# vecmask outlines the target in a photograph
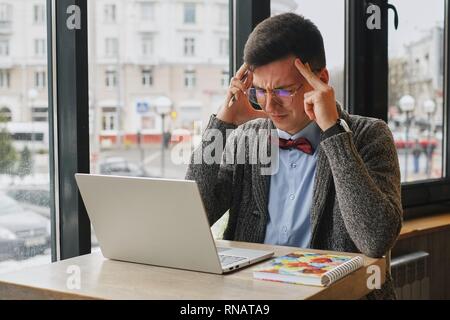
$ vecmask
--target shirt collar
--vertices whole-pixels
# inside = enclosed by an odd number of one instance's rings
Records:
[[[288,139],[294,140],[301,137],[305,138],[310,142],[314,149],[315,151],[320,142],[321,129],[320,128],[315,121],[311,121],[307,126],[298,132],[293,135],[291,135],[288,133],[282,130],[277,128],[277,132],[279,137],[283,139],[290,140]]]

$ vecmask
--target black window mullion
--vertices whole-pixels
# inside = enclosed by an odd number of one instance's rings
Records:
[[[56,86],[49,85],[49,92],[53,102],[52,109],[56,108],[56,116],[53,121],[57,127],[54,153],[57,153],[55,157],[57,172],[55,173],[57,182],[53,183],[54,187],[54,193],[57,198],[54,215],[58,215],[59,245],[59,259],[65,259],[91,252],[90,221],[75,182],[74,174],[78,172],[83,173],[89,173],[89,124],[88,89],[87,14],[87,0],[50,0],[55,7],[55,43],[51,44],[56,47],[55,55],[56,63],[52,63],[51,73],[56,79]],[[69,29],[66,22],[70,16],[67,12],[68,6],[76,5],[80,9],[81,29]]]
[[[350,113],[382,119],[387,121],[388,107],[388,37],[386,0],[376,0],[372,1],[360,0],[346,0],[346,47],[345,80],[346,86],[345,103],[346,107]],[[371,30],[367,28],[366,23],[368,16],[366,12],[367,8],[371,4],[378,5],[381,9],[381,29],[375,29]]]
[[[230,75],[234,75],[237,70],[243,63],[243,55],[245,44],[250,34],[257,24],[270,16],[270,0],[230,0],[230,16],[231,20],[230,27],[231,51],[230,66]]]

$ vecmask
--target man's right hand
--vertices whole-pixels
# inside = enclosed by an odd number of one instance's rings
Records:
[[[235,76],[231,79],[226,98],[216,117],[224,122],[231,123],[237,126],[256,118],[268,118],[267,114],[263,111],[254,109],[249,100],[247,94],[247,90],[252,86],[253,78],[253,73],[248,67],[246,63],[244,63],[237,72]]]

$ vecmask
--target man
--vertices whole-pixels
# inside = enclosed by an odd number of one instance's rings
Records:
[[[371,257],[380,257],[388,253],[394,244],[401,227],[402,213],[398,159],[391,132],[382,120],[347,114],[336,101],[333,90],[328,84],[329,80],[322,37],[318,29],[311,21],[291,12],[272,17],[259,24],[249,37],[244,50],[244,64],[232,79],[225,102],[217,114],[212,116],[203,136],[202,146],[195,151],[192,158],[198,157],[204,148],[211,145],[220,146],[225,145],[224,158],[231,148],[249,132],[259,132],[276,128],[280,143],[278,171],[271,175],[261,175],[260,164],[235,164],[222,160],[221,164],[197,164],[192,160],[185,178],[197,181],[210,224],[216,221],[229,209],[229,221],[224,234],[224,239],[350,252],[360,252]],[[389,273],[381,290],[374,290],[367,298],[396,298]],[[211,132],[223,132],[223,139],[212,139]],[[225,144],[227,130],[236,129],[239,125],[239,130],[234,130]],[[250,101],[259,105],[263,110],[254,109]]]

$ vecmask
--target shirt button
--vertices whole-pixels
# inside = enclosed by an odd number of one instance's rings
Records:
[[[283,233],[287,233],[287,227],[285,226],[284,225],[282,229]]]
[[[294,194],[290,194],[289,198],[292,200],[296,199],[295,198],[295,195]]]
[[[296,166],[296,163],[291,163],[291,168],[296,168],[297,164]]]

